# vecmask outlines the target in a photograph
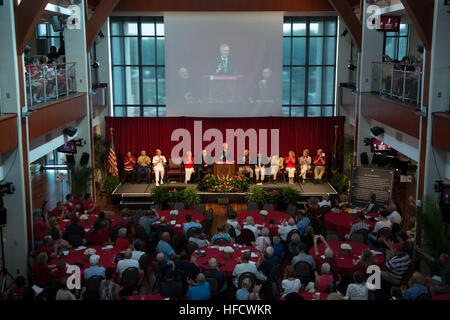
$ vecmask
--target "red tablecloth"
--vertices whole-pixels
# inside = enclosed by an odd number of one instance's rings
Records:
[[[128,300],[165,300],[166,298],[166,297],[155,295],[133,295],[128,297]]]
[[[114,247],[110,249],[102,249],[102,246],[90,246],[83,249],[76,251],[72,248],[67,255],[61,254],[61,257],[67,264],[72,265],[78,262],[83,264],[82,275],[84,274],[84,269],[90,267],[90,263],[84,254],[84,251],[88,248],[93,248],[96,250],[96,254],[100,256],[98,265],[104,267],[105,269],[109,267],[113,267],[115,269],[117,265],[114,260],[121,250]],[[56,264],[59,259],[53,258],[49,264]]]
[[[172,216],[171,218],[170,213],[171,210],[163,210],[159,212],[159,216],[162,217],[166,217],[166,218],[169,223],[170,224],[168,224],[173,230],[176,233],[180,236],[183,236],[183,227],[185,223],[187,223],[185,216],[189,213],[192,217],[192,222],[196,222],[198,220],[200,224],[203,224],[205,217],[200,213],[195,211],[187,210],[178,210],[178,217],[174,220],[172,220]],[[156,226],[159,224],[159,220],[153,224]],[[169,222],[174,221],[175,221],[175,225]]]
[[[363,250],[369,248],[367,245],[353,242],[340,241],[338,242],[330,242],[328,243],[330,247],[333,251],[337,260],[337,265],[339,273],[347,275],[351,275],[357,270],[356,265],[353,264],[353,259],[357,259],[361,254]],[[350,256],[343,256],[340,247],[344,243],[348,243],[352,248]],[[373,256],[376,264],[381,266],[384,262],[385,258],[383,254],[377,254]],[[318,243],[318,250],[320,255],[324,255],[325,247],[323,243]],[[310,250],[310,255],[314,257],[314,246]],[[380,252],[379,250],[371,249],[375,252]]]
[[[326,228],[330,230],[334,230],[338,232],[341,239],[344,239],[344,235],[349,233],[351,229],[352,225],[358,222],[358,213],[355,219],[350,217],[348,212],[329,212],[324,215],[324,220]],[[376,223],[377,222],[373,222],[366,219],[364,222],[369,225],[369,230],[372,231]],[[379,215],[374,213],[370,213],[365,216],[377,217]]]
[[[94,224],[98,219],[98,215],[91,214],[88,219],[88,223],[86,225],[82,225],[80,220],[78,224],[84,227],[85,231],[87,232],[91,230]],[[62,220],[58,220],[57,225],[62,232],[65,233],[65,227],[70,224],[71,224],[71,220],[69,219],[66,219]],[[116,218],[112,216],[105,216],[105,218],[110,218],[112,224],[111,228],[115,226],[117,222]]]
[[[250,211],[242,212],[238,213],[237,218],[240,225],[243,226],[246,224],[245,221],[248,216],[253,217],[255,225],[258,229],[262,229],[264,227],[269,228],[271,231],[270,225],[270,221],[273,220],[275,221],[277,225],[281,225],[282,221],[285,220],[287,221],[292,217],[287,214],[282,212],[276,211],[268,211],[269,214],[265,220],[261,220],[260,211]],[[276,232],[274,233],[278,234],[278,227],[276,227]]]
[[[441,295],[437,295],[431,298],[430,300],[450,300],[450,294],[439,294]]]
[[[205,248],[198,249],[201,250],[205,250],[205,257],[197,257],[196,262],[199,267],[204,271],[209,269],[208,261],[212,258],[216,259],[219,266],[219,270],[225,272],[227,276],[231,276],[234,269],[239,260],[243,255],[242,250],[250,250],[254,255],[251,257],[251,261],[258,262],[258,257],[254,254],[261,256],[261,263],[263,260],[263,258],[258,250],[252,247],[246,246],[232,245],[228,245],[233,247],[234,251],[233,257],[229,259],[224,259],[223,252],[219,251],[219,247],[226,247],[227,245],[212,245]],[[192,255],[196,255],[198,251],[197,249]]]

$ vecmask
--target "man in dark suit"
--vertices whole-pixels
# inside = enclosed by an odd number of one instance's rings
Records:
[[[206,175],[210,175],[212,171],[212,165],[213,161],[211,157],[208,155],[207,154],[206,150],[202,150],[201,160],[201,164],[199,164],[198,173],[200,179],[204,178]]]
[[[231,153],[228,149],[228,146],[226,142],[224,142],[223,145],[223,149],[220,151],[219,156],[219,161],[225,161],[223,162],[229,161],[233,161]]]
[[[255,166],[254,172],[255,170],[256,181],[258,184],[262,184],[264,180],[265,174],[265,167],[268,162],[268,158],[264,156],[258,151],[257,155],[254,158],[252,162],[253,164],[254,162]],[[257,182],[260,181],[259,183]]]
[[[215,60],[212,67],[211,74],[224,75],[230,75],[235,74],[235,67],[234,63],[232,59],[230,59],[230,47],[226,44],[222,44],[219,48],[220,52],[220,56]]]

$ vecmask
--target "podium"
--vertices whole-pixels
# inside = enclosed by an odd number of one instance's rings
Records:
[[[209,75],[207,76],[209,83],[209,103],[231,103],[235,102],[237,98],[237,94],[238,82],[242,76],[236,75]]]
[[[235,175],[235,165],[233,161],[228,161],[226,162],[218,162],[214,164],[214,168],[213,169],[214,175],[220,178],[227,177],[225,176],[232,177]]]

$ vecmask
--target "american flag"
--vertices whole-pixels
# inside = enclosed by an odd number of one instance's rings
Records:
[[[111,143],[109,151],[108,160],[109,167],[108,170],[111,175],[116,176],[120,175],[118,173],[117,159],[116,156],[114,149],[114,144],[112,136],[111,137]]]

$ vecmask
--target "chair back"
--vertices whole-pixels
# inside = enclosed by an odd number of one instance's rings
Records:
[[[272,211],[274,211],[275,207],[274,209],[274,204],[270,203],[267,203],[263,205],[263,210]]]
[[[238,240],[238,244],[245,245],[250,245],[252,244],[250,243],[255,241],[255,236],[253,232],[251,230],[247,229],[243,229]]]
[[[132,216],[132,220],[135,225],[138,225],[139,223],[140,218],[145,214],[142,212],[138,211]]]
[[[367,244],[368,236],[368,231],[363,229],[356,232],[353,232],[350,237],[350,241],[353,242],[365,244]]]
[[[250,202],[247,203],[247,211],[257,211],[258,209],[258,204],[255,202],[250,201]]]
[[[187,244],[187,251],[190,257],[191,254],[192,256],[192,254],[195,250],[199,249],[198,245],[195,243],[191,241],[190,240]]]
[[[210,208],[207,213],[205,221],[203,225],[203,230],[205,234],[209,234],[210,232],[210,230],[213,224],[213,210],[214,209]]]
[[[135,228],[137,237],[141,240],[142,240],[146,241],[148,237],[143,226],[142,226],[138,224]]]
[[[125,288],[129,288],[127,289],[134,288],[137,284],[139,276],[139,271],[137,268],[133,267],[130,267],[123,271],[122,276],[122,286]]]
[[[383,237],[388,240],[390,239],[392,231],[390,228],[386,227],[383,228],[378,231],[377,237],[377,241],[380,237]]]
[[[277,264],[271,268],[269,275],[269,280],[277,281],[277,280],[281,279],[281,268],[280,264]]]
[[[68,241],[71,246],[75,248],[81,246],[83,244],[83,240],[81,236],[82,235],[76,234],[72,234],[71,236],[70,234]]]
[[[206,210],[205,208],[205,204],[198,204],[196,207],[195,211],[196,211],[202,214],[203,215],[205,215]]]
[[[285,158],[281,157],[279,157],[279,169],[283,169],[285,164]]]
[[[207,278],[207,280],[209,284],[210,288],[210,292],[211,296],[218,296],[220,295],[220,291],[219,284],[218,280],[214,278]]]
[[[308,263],[304,261],[301,261],[295,264],[296,277],[300,279],[301,283],[306,285],[306,284],[312,280],[313,276],[313,271],[312,266]]]
[[[326,231],[327,233],[326,240],[327,242],[331,242],[340,241],[340,237],[338,232],[333,230],[328,230]]]
[[[193,227],[189,228],[186,234],[185,240],[187,241],[185,242],[189,241],[190,238],[195,236],[195,232],[197,228],[198,227]]]
[[[175,202],[174,207],[175,210],[185,210],[186,208],[184,202]]]
[[[230,236],[231,237],[234,239],[236,239],[236,232],[234,228],[231,224],[226,224],[225,226],[225,230]]]
[[[142,270],[146,271],[148,267],[150,262],[150,258],[149,254],[146,253],[141,256],[138,262],[141,269]]]
[[[286,242],[289,243],[291,242],[291,239],[294,234],[299,234],[300,237],[300,235],[297,229],[292,229],[294,230],[291,230],[288,234],[286,238]]]
[[[228,243],[225,239],[221,238],[217,239],[214,241],[214,244],[226,244]]]
[[[229,219],[231,215],[234,211],[234,209],[230,206],[231,207],[227,207],[227,211],[226,218]]]
[[[251,288],[253,288],[255,284],[256,280],[256,275],[250,272],[246,272],[242,274],[241,274],[238,281],[239,285],[238,288],[241,288],[242,286],[242,282],[245,278],[249,278],[251,281]]]
[[[99,300],[99,288],[103,278],[99,276],[92,276],[87,280],[86,289],[86,296],[87,300]]]
[[[331,211],[331,207],[327,205],[325,205],[321,207],[320,210],[321,214],[323,215]]]
[[[289,204],[287,208],[286,213],[292,217],[295,217],[296,215],[297,210],[297,206],[294,204]]]

